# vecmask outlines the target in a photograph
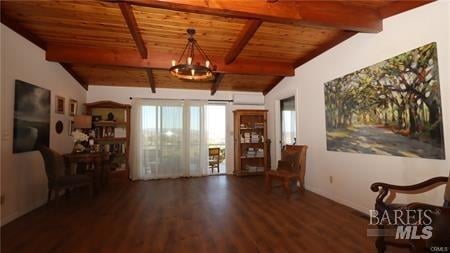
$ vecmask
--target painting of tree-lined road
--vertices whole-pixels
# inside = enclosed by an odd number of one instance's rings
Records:
[[[437,159],[445,159],[440,89],[438,67],[436,43],[431,43],[379,63],[325,83],[326,126],[327,134],[327,150],[334,151],[361,153]]]

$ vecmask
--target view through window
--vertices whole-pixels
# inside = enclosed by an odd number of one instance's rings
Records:
[[[280,101],[281,117],[281,146],[287,145],[291,145],[296,143],[296,120],[295,101],[295,97],[290,97]]]
[[[225,158],[225,149],[226,127],[226,106],[222,104],[210,104],[206,106],[207,136],[207,140],[209,152],[209,163],[208,174],[222,174],[226,173]]]

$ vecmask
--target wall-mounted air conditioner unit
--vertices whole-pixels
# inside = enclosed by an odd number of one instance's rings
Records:
[[[261,94],[234,94],[233,97],[233,103],[236,105],[264,105],[264,96]]]

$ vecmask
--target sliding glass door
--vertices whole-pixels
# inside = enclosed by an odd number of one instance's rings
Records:
[[[187,169],[186,174],[190,176],[200,176],[206,173],[208,157],[207,154],[207,143],[206,139],[205,118],[205,104],[207,103],[196,101],[187,101],[186,107],[188,118],[186,132],[187,130],[186,139],[188,140],[186,144],[186,157],[188,166],[185,168]]]
[[[145,172],[145,176],[149,178],[170,177],[177,177],[183,175],[182,159],[183,125],[183,108],[181,104],[171,104],[169,105],[143,105],[142,108],[142,161],[142,167]]]
[[[213,154],[215,150],[220,149],[218,156],[211,156],[210,158],[208,174],[226,174],[226,162],[225,158],[226,150],[225,151],[226,143],[226,104],[209,104],[206,108],[206,117],[207,137],[207,141],[209,153]]]
[[[132,137],[131,149],[132,151],[132,179],[139,179],[173,178],[187,176],[201,176],[207,165],[206,142],[204,124],[204,107],[201,102],[177,101],[156,101],[140,100],[133,103],[133,129],[135,132]]]

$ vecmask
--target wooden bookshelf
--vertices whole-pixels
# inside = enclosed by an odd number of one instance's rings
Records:
[[[234,110],[234,131],[235,163],[234,174],[239,176],[256,175],[262,175],[268,168],[268,150],[269,146],[267,144],[267,110]]]
[[[128,162],[129,158],[130,132],[130,122],[131,106],[126,104],[122,104],[111,101],[97,101],[99,102],[87,103],[86,106],[86,113],[93,116],[93,128],[95,147],[99,149],[99,152],[108,153],[110,158],[111,177],[125,178],[129,179],[129,166]],[[114,116],[113,119],[107,118],[110,113]]]

